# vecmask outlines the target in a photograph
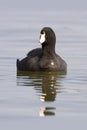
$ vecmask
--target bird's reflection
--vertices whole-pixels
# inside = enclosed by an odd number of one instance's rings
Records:
[[[54,116],[55,114],[55,112],[53,110],[57,109],[54,107],[41,107],[39,113],[39,114],[41,117],[48,116]]]
[[[64,76],[67,73],[61,72],[19,72],[18,70],[17,75],[17,85],[20,86],[33,86],[38,94],[39,94],[41,102],[42,101],[47,102],[51,102],[55,101],[56,97],[56,95],[58,91],[60,88],[61,84],[61,80]],[[52,110],[56,108],[53,107],[41,107],[40,110],[40,116],[43,115],[55,115],[55,114]]]

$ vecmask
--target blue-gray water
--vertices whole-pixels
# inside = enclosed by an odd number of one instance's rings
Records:
[[[17,11],[1,11],[0,14],[0,130],[9,130],[22,129],[20,130],[28,129],[35,130],[35,129],[42,130],[47,129],[54,130],[52,129],[58,130],[56,129],[65,130],[77,130],[87,129],[87,12],[68,12],[59,11],[47,12]],[[40,47],[39,40],[39,33],[43,26],[49,26],[53,28],[56,34],[57,38],[56,51],[67,63],[68,69],[66,74],[50,73],[52,72],[46,73],[32,73],[21,75],[17,75],[16,68],[16,59],[18,58],[22,59],[28,52],[30,50],[37,47]]]

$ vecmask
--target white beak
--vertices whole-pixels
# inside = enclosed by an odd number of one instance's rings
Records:
[[[39,41],[42,45],[44,43],[46,39],[45,38],[45,32],[42,34],[40,34],[40,39]]]

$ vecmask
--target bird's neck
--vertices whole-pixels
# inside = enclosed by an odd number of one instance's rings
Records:
[[[42,46],[42,52],[44,56],[46,56],[51,57],[55,55],[55,46],[51,46],[51,44],[45,44],[45,42]],[[50,45],[50,46],[49,47],[49,45]]]

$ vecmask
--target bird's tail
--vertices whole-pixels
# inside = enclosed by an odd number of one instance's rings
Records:
[[[16,62],[17,70],[19,70],[20,66],[20,62],[18,58]]]

